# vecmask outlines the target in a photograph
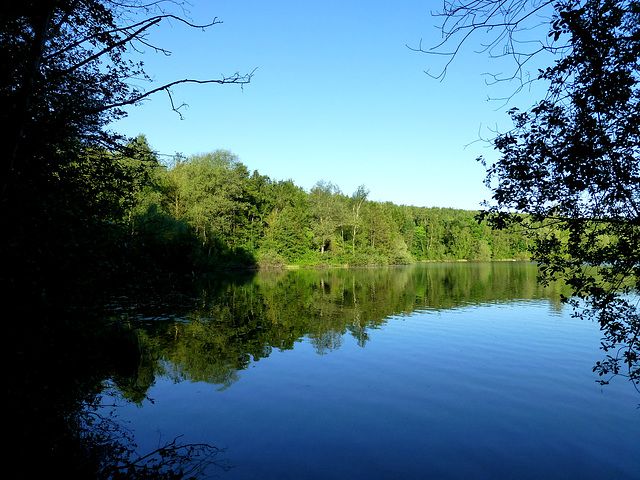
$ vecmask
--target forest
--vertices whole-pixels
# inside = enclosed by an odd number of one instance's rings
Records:
[[[425,261],[451,261],[528,260],[527,239],[516,230],[496,230],[476,219],[478,212],[445,208],[416,207],[369,200],[364,184],[350,195],[342,192],[338,186],[326,180],[320,180],[307,192],[290,180],[275,180],[254,170],[252,174],[236,155],[223,149],[187,157],[178,155],[162,163],[141,134],[124,151],[116,154],[102,153],[101,157],[111,159],[114,168],[126,172],[131,186],[123,190],[127,197],[110,199],[118,207],[108,222],[119,227],[129,249],[142,253],[139,258],[165,262],[165,267],[200,272],[218,268],[251,268],[394,265]],[[97,183],[87,177],[89,183]]]

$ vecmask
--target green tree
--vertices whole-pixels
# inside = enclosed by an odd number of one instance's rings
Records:
[[[309,217],[308,194],[301,188],[296,186],[291,180],[270,183],[269,189],[271,210],[265,219],[266,229],[260,248],[262,255],[276,256],[285,259],[290,262],[304,256],[311,247],[312,236]]]
[[[414,228],[412,253],[418,256],[418,258],[426,258],[427,250],[427,237],[426,232],[423,226],[415,226]]]
[[[405,205],[396,205],[390,202],[386,202],[387,208],[390,210],[398,231],[402,237],[402,239],[407,249],[414,244],[414,234],[415,220],[412,213],[411,208]]]
[[[365,206],[363,210],[363,233],[365,233],[368,239],[368,246],[372,249],[382,258],[384,263],[393,264],[405,264],[410,263],[414,260],[411,256],[399,227],[394,216],[395,206],[388,202],[383,203],[379,202],[365,202]]]
[[[594,368],[606,383],[611,374],[626,374],[637,386],[640,382],[640,318],[632,292],[637,293],[640,270],[640,4],[636,0],[563,0],[544,4],[553,8],[547,24],[548,41],[537,41],[538,48],[556,55],[554,61],[540,72],[538,78],[549,86],[547,95],[527,111],[509,110],[515,126],[512,130],[497,136],[493,142],[501,158],[487,167],[487,183],[493,186],[493,203],[486,214],[495,226],[502,227],[514,222],[524,227],[530,238],[533,258],[539,262],[544,281],[562,277],[573,289],[573,303],[579,316],[599,320],[604,337],[602,344],[608,356]],[[518,24],[543,3],[519,1],[511,3],[508,11],[496,8],[500,2],[487,0],[468,4],[455,2],[444,12],[448,19],[467,31],[450,29],[445,40],[455,41],[455,34],[469,34],[495,24],[500,15],[503,35],[517,46]],[[519,52],[512,50],[520,68],[536,52]]]
[[[445,230],[444,232],[445,224],[443,217],[444,210],[437,208],[425,209],[419,210],[414,214],[416,218],[416,226],[424,228],[426,236],[426,244],[420,244],[419,247],[423,255],[422,259],[431,260],[440,260],[444,259],[446,245],[444,241]],[[415,240],[414,242],[414,252],[415,250]]]
[[[248,171],[235,155],[227,151],[219,150],[211,153],[193,156],[177,163],[169,174],[172,182],[167,203],[176,215],[187,220],[201,239],[207,257],[229,256],[244,246],[247,224],[247,212],[249,205],[245,192],[249,176]]]
[[[313,219],[312,230],[314,237],[314,245],[318,246],[321,254],[324,254],[325,250],[330,244],[332,238],[340,222],[339,197],[341,194],[339,187],[331,183],[322,180],[317,182],[311,190],[309,196],[310,213]]]
[[[144,135],[139,135],[125,145],[123,149],[116,154],[116,158],[122,169],[129,171],[132,182],[131,186],[123,200],[127,202],[124,206],[126,210],[126,216],[125,220],[128,224],[132,235],[136,234],[136,225],[135,218],[148,209],[151,204],[158,205],[162,202],[162,194],[160,184],[164,177],[165,169],[159,162],[156,154],[152,149]]]
[[[362,221],[360,214],[363,205],[367,197],[369,192],[364,185],[360,185],[351,197],[351,221],[352,233],[351,237],[352,243],[352,253],[355,253],[356,237],[361,227]]]
[[[264,220],[268,214],[269,204],[269,196],[268,192],[272,180],[267,176],[258,174],[255,170],[246,183],[245,194],[249,204],[247,212],[247,224],[245,229],[246,239],[245,244],[247,249],[252,252],[256,252],[260,240],[264,234],[265,226]]]
[[[229,152],[219,150],[211,154],[195,156],[190,159],[189,164],[193,169],[193,175],[190,179],[194,184],[191,192],[195,197],[190,202],[193,209],[205,207],[207,211],[205,215],[209,220],[209,227],[211,231],[230,241],[235,228],[237,212],[243,210],[243,192],[244,182],[248,176],[247,168],[237,161],[237,157]]]

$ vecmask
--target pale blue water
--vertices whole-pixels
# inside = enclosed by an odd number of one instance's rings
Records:
[[[211,384],[158,378],[143,406],[128,405],[118,410],[122,421],[130,421],[140,448],[151,448],[180,434],[188,442],[206,442],[227,449],[221,456],[233,466],[232,470],[212,472],[226,479],[640,479],[640,396],[625,378],[617,378],[608,386],[599,386],[591,367],[604,355],[599,349],[599,326],[571,318],[569,310],[560,310],[543,298],[533,300],[478,304],[447,310],[424,310],[389,318],[380,328],[367,330],[369,340],[362,348],[352,336],[336,334],[322,356],[310,338],[305,338],[291,350],[277,350],[237,373],[237,381],[227,388]]]

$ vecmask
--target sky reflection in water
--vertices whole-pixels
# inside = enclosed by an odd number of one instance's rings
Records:
[[[640,416],[637,393],[623,377],[602,388],[591,368],[601,356],[598,325],[577,320],[553,298],[556,293],[536,286],[532,265],[512,264],[495,266],[467,265],[422,266],[397,269],[372,269],[352,279],[348,272],[282,273],[253,279],[238,290],[226,283],[225,294],[210,296],[209,305],[255,295],[265,308],[254,321],[261,322],[270,315],[265,298],[278,293],[285,303],[316,325],[306,325],[306,332],[289,347],[282,347],[282,329],[264,357],[251,357],[226,385],[193,380],[186,364],[178,365],[183,381],[170,374],[158,377],[143,407],[127,406],[120,411],[121,419],[131,421],[140,447],[152,447],[179,434],[187,440],[228,447],[224,455],[235,468],[218,474],[226,479],[273,478],[402,478],[467,479],[524,478],[637,479],[639,474]],[[323,285],[313,302],[306,288],[293,294],[291,276],[297,285]],[[290,332],[303,330],[285,312],[275,317],[288,325]],[[403,294],[419,310],[398,310]],[[349,285],[368,293],[348,301]],[[317,322],[326,317],[334,319],[319,329]],[[261,338],[244,333],[255,345]],[[317,297],[332,296],[333,301],[319,302]],[[428,294],[437,290],[443,294],[437,298]],[[375,319],[384,309],[392,313]],[[361,322],[351,329],[358,314]],[[226,309],[228,320],[235,318]]]

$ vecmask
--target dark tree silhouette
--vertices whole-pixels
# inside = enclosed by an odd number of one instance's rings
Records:
[[[127,263],[137,260],[122,224],[123,204],[139,186],[140,171],[127,166],[121,157],[146,154],[127,147],[135,144],[108,129],[109,123],[126,115],[125,107],[135,105],[161,90],[169,94],[170,108],[179,109],[173,102],[172,88],[188,83],[247,84],[252,76],[237,74],[215,79],[192,79],[185,76],[163,85],[149,83],[141,60],[142,50],[166,54],[170,51],[149,41],[149,31],[166,20],[192,28],[210,28],[220,22],[216,19],[199,25],[189,21],[184,3],[173,1],[101,0],[43,0],[4,2],[0,11],[0,114],[4,152],[1,169],[0,206],[4,226],[0,247],[3,265],[0,275],[0,287],[7,301],[3,310],[11,367],[7,373],[8,407],[13,419],[9,456],[19,469],[18,478],[37,478],[59,474],[68,478],[95,478],[94,463],[86,468],[75,460],[93,460],[77,427],[86,396],[101,389],[101,382],[115,373],[115,363],[126,369],[135,368],[140,356],[135,340],[127,341],[126,331],[107,336],[103,319],[93,311],[108,294],[108,290],[137,269]],[[140,166],[148,161],[140,157]]]
[[[448,55],[448,63],[476,35],[484,34],[481,49],[495,56],[509,55],[517,62],[514,76],[524,85],[528,80],[525,70],[530,59],[543,52],[554,55],[548,67],[537,72],[530,81],[544,81],[549,87],[546,96],[527,111],[512,108],[509,113],[514,123],[514,129],[496,136],[492,143],[501,156],[495,163],[487,165],[487,184],[492,190],[492,199],[482,216],[499,228],[514,223],[520,224],[533,240],[533,258],[540,263],[542,281],[561,278],[573,288],[572,302],[577,316],[598,320],[604,336],[602,345],[607,357],[594,367],[605,383],[615,374],[627,375],[637,387],[640,382],[640,321],[637,295],[640,272],[640,3],[635,0],[566,0],[552,1],[518,0],[506,2],[495,0],[445,1],[442,17],[443,42],[429,52]],[[533,41],[531,31],[535,26],[541,34]]]
[[[12,228],[2,245],[4,258],[21,259],[14,270],[9,269],[3,277],[3,286],[12,287],[16,277],[28,277],[22,287],[35,288],[35,296],[50,287],[31,281],[44,275],[44,264],[59,273],[66,271],[58,262],[64,258],[65,268],[78,252],[93,254],[91,246],[97,238],[107,239],[110,235],[95,229],[115,220],[96,207],[96,200],[106,192],[111,196],[125,195],[131,186],[132,176],[114,161],[112,152],[123,148],[131,142],[108,129],[110,122],[126,116],[125,107],[138,104],[155,93],[167,92],[171,108],[178,111],[180,107],[173,102],[172,89],[182,84],[247,84],[253,74],[235,74],[215,79],[180,78],[166,84],[154,85],[145,72],[141,52],[171,53],[164,47],[152,44],[149,38],[151,29],[168,20],[190,28],[206,29],[220,23],[216,18],[201,25],[188,20],[182,2],[166,1],[143,2],[136,0],[48,0],[7,3],[0,12],[0,110],[6,154],[3,158],[1,202],[4,219]],[[91,181],[96,188],[87,193],[77,187],[87,173],[78,167],[78,159],[93,164]],[[35,265],[35,252],[44,252]],[[73,243],[79,246],[73,252],[69,248]],[[81,240],[89,240],[89,245],[82,245]]]

